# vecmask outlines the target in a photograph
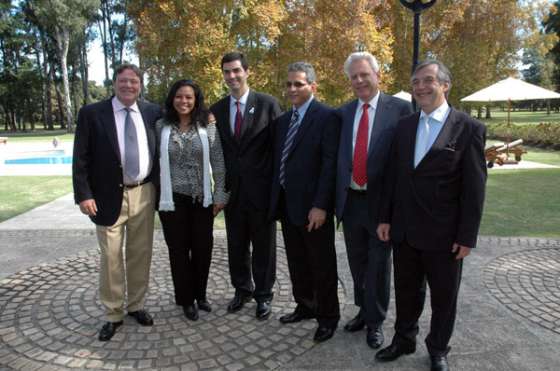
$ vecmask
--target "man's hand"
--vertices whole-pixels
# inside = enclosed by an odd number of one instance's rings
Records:
[[[307,231],[310,232],[315,229],[317,229],[321,227],[325,222],[326,218],[326,212],[325,210],[314,207],[310,210],[310,211],[308,215],[309,224],[307,226]]]
[[[224,203],[214,203],[213,206],[213,214],[215,218],[219,213],[220,211],[224,209],[225,205]]]
[[[380,223],[377,228],[376,232],[379,239],[384,242],[388,242],[390,238],[390,224],[386,223]]]
[[[90,216],[95,216],[97,213],[97,208],[96,203],[94,199],[87,199],[85,200],[80,202],[79,205],[80,211],[84,214]]]
[[[454,243],[452,248],[452,252],[456,255],[455,259],[458,260],[462,259],[470,254],[471,248],[468,247],[457,243]]]

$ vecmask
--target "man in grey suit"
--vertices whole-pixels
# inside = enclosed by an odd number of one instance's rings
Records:
[[[343,327],[348,332],[360,331],[367,325],[366,343],[372,348],[379,348],[383,343],[382,323],[385,319],[390,297],[390,247],[387,242],[380,241],[376,234],[380,202],[380,195],[394,131],[398,120],[412,112],[409,102],[379,92],[379,83],[380,79],[379,66],[374,56],[367,52],[355,52],[348,57],[344,65],[344,70],[349,79],[353,90],[357,98],[339,108],[342,124],[339,146],[336,188],[336,215],[339,223],[342,222],[349,264],[353,279],[355,303],[360,309],[357,315]]]

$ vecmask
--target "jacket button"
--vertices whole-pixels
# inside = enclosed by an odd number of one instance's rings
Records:
[[[123,184],[119,184],[119,187],[122,188],[123,188]]]

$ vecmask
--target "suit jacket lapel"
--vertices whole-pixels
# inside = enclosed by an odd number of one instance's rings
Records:
[[[245,106],[245,109],[243,113],[243,119],[240,136],[240,142],[243,142],[248,133],[253,131],[253,125],[255,113],[255,101],[256,101],[254,92],[250,89]]]
[[[353,129],[358,100],[355,100],[346,107],[344,112],[342,112],[343,118],[343,125],[341,133],[341,151],[344,151],[342,155],[342,159],[344,159],[348,165],[351,165],[353,160],[352,158],[353,148]]]
[[[418,112],[410,118],[406,125],[405,135],[402,139],[404,144],[403,147],[405,152],[403,156],[406,160],[408,164],[410,172],[415,170],[414,163],[414,159],[416,140],[417,131],[418,127],[418,123],[420,115],[420,112]],[[420,165],[424,159],[418,164]]]
[[[376,146],[376,143],[379,138],[379,134],[381,133],[384,128],[386,121],[386,114],[390,109],[390,103],[385,103],[385,95],[381,92],[378,100],[374,118],[373,123],[369,144],[368,151],[368,160],[372,155],[373,150]]]
[[[110,143],[119,161],[122,162],[121,159],[120,147],[119,146],[116,126],[115,117],[112,104],[112,99],[108,99],[104,103],[101,114],[101,118],[102,122],[107,134]]]

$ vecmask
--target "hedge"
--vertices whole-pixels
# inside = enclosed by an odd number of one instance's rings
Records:
[[[512,124],[508,125],[504,123],[487,124],[487,137],[490,139],[496,139],[505,142],[509,140],[511,141],[519,139],[523,139],[524,144],[534,146],[552,148],[556,150],[560,150],[560,123],[550,122],[544,122],[546,123],[532,124]]]

